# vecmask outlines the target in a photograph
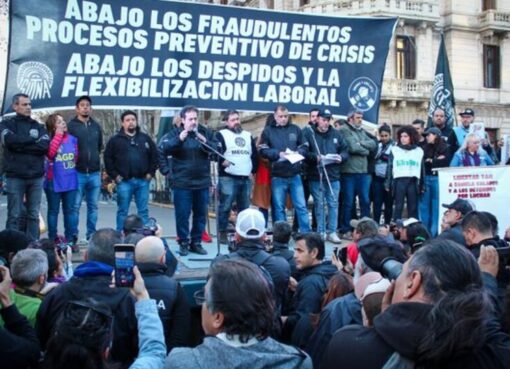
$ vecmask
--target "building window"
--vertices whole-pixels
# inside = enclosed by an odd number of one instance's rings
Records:
[[[482,11],[493,10],[497,9],[496,8],[496,0],[482,0]]]
[[[483,45],[484,79],[484,88],[500,88],[500,50],[499,46],[489,45]]]
[[[300,0],[300,7],[307,5],[311,4],[310,3],[310,0]]]
[[[416,79],[416,54],[414,38],[407,36],[396,36],[396,53],[397,61],[396,59],[397,77],[399,79]]]

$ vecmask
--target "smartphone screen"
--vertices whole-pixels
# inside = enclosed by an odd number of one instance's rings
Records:
[[[133,268],[135,264],[135,256],[134,252],[135,246],[133,245],[114,245],[115,255],[115,285],[118,287],[133,287],[135,276],[134,278]]]

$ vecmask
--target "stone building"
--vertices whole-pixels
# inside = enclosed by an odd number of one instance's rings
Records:
[[[476,111],[476,121],[483,121],[493,139],[504,134],[510,134],[510,70],[503,67],[510,64],[510,0],[250,0],[213,0],[217,3],[272,9],[282,11],[293,11],[345,16],[393,16],[399,19],[386,64],[379,119],[394,125],[406,124],[417,118],[426,119],[438,51],[441,31],[444,35],[454,85],[457,113],[469,106]]]

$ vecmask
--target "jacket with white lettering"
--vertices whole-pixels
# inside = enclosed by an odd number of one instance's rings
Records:
[[[258,168],[258,152],[256,146],[255,141],[252,136],[250,146],[251,144],[251,154],[250,159],[252,164],[252,168],[251,173],[252,174],[256,173]],[[227,146],[223,134],[221,134],[221,131],[218,131],[215,136],[216,140],[218,141],[219,149],[218,151],[223,154],[226,150]],[[219,172],[219,176],[231,176],[235,177],[235,176],[226,172],[225,167],[221,164],[223,164],[224,160],[220,158]],[[241,158],[245,155],[239,155]],[[230,128],[225,128],[228,129]]]
[[[145,285],[151,298],[155,300],[163,326],[167,353],[173,348],[185,346],[188,344],[188,338],[190,331],[190,311],[186,296],[180,284],[173,278],[169,277],[166,273],[167,268],[165,265],[154,263],[137,263],[144,280]]]

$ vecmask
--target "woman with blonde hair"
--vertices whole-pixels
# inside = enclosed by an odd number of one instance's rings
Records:
[[[451,167],[476,166],[481,166],[494,165],[494,162],[487,152],[481,147],[481,140],[479,136],[474,133],[469,133],[466,137],[461,148],[455,153],[452,160],[450,164]]]

